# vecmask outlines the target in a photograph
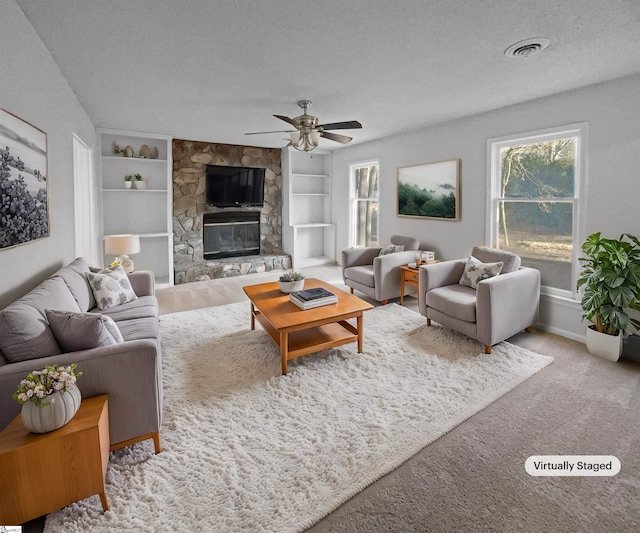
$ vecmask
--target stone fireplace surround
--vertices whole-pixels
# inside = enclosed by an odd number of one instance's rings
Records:
[[[282,253],[282,194],[281,149],[274,149],[173,139],[173,220],[175,284],[277,269],[289,269],[291,264],[289,256]],[[215,213],[227,210],[205,205],[205,169],[207,164],[266,168],[264,206],[260,208],[247,208],[247,211],[260,211],[260,255],[221,259],[210,261],[204,259],[203,226],[204,213]]]

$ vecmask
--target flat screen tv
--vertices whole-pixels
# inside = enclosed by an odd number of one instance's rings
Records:
[[[265,168],[236,167],[213,165],[206,165],[205,204],[217,207],[238,207],[263,206],[264,200],[264,190]]]

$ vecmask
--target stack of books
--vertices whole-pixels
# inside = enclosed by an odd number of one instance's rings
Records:
[[[290,301],[302,309],[306,310],[318,307],[337,303],[338,299],[335,294],[323,288],[312,288],[290,293]]]

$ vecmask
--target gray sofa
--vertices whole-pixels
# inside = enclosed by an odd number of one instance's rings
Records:
[[[135,272],[127,275],[132,287],[138,298],[134,301],[99,311],[86,275],[91,269],[80,257],[45,280],[29,293],[0,311],[0,430],[4,429],[22,409],[12,397],[20,381],[30,372],[52,364],[65,365],[77,363],[77,370],[84,373],[76,382],[84,398],[105,394],[109,394],[109,419],[111,450],[143,440],[153,438],[156,453],[161,451],[160,434],[162,407],[162,369],[157,299],[154,294],[154,278],[152,272]],[[75,313],[93,312],[112,317],[122,335],[124,342],[65,353],[58,343],[47,321],[46,310],[64,311]]]

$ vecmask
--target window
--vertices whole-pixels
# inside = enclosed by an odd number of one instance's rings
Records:
[[[370,161],[350,165],[350,196],[351,200],[350,219],[350,247],[361,247],[378,246],[378,211],[379,189],[379,161]]]
[[[578,270],[578,256],[584,228],[580,207],[580,197],[587,177],[583,173],[585,156],[583,147],[586,143],[586,124],[517,136],[489,140],[490,174],[490,207],[489,242],[491,246],[511,251],[522,257],[522,265],[539,269],[545,292],[562,296],[574,297]]]

